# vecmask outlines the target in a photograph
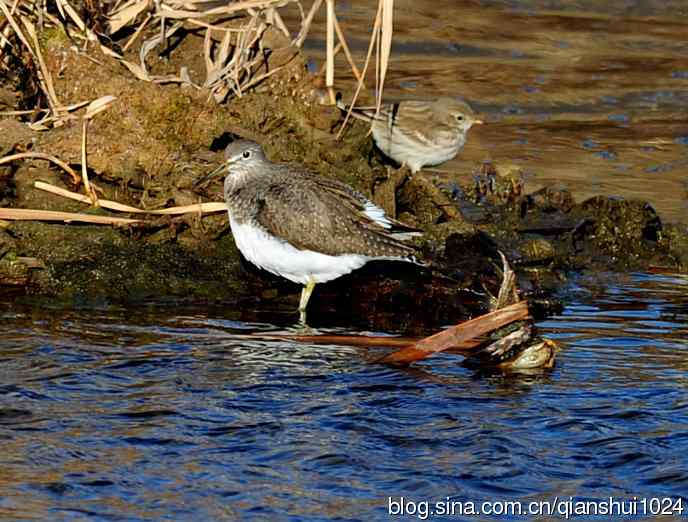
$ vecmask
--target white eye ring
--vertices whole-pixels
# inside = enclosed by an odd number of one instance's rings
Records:
[[[462,121],[464,120],[464,116],[462,115],[457,115],[456,117],[457,121]]]
[[[246,159],[250,158],[251,154],[251,152],[249,151],[245,151],[242,153],[242,157],[245,159]]]

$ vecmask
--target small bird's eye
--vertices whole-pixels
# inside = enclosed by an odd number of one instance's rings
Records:
[[[459,114],[459,115],[456,116],[457,121],[462,121],[464,120],[464,116]]]
[[[243,157],[243,158],[247,159],[250,158],[251,154],[251,152],[249,151],[244,151],[242,155]]]

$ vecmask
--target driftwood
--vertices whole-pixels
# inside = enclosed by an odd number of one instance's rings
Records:
[[[467,361],[470,366],[489,366],[511,370],[522,370],[540,368],[551,368],[554,363],[555,344],[550,341],[534,338],[527,302],[521,301],[453,326],[428,337],[420,339],[405,337],[339,335],[273,334],[254,334],[246,337],[270,340],[283,340],[313,344],[335,344],[371,348],[392,348],[396,350],[376,360],[376,362],[407,365],[421,360],[441,352],[459,353],[468,357]],[[515,331],[507,333],[490,343],[485,336],[520,321],[526,323]]]
[[[516,321],[527,319],[529,314],[526,300],[517,303],[459,324],[425,338],[412,345],[392,353],[379,360],[384,363],[407,364],[424,359],[430,356],[454,347],[461,346],[466,343]]]

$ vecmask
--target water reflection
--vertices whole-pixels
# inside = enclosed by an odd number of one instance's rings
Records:
[[[384,93],[389,99],[420,98],[459,93],[485,114],[489,124],[475,130],[458,158],[434,170],[447,177],[470,181],[474,167],[484,161],[520,165],[525,172],[528,191],[549,183],[565,182],[580,199],[602,193],[649,200],[666,220],[675,221],[688,217],[688,149],[685,140],[688,135],[688,68],[686,64],[688,17],[685,2],[565,1],[553,0],[501,1],[479,0],[473,2],[401,0],[395,3],[395,41]],[[337,2],[337,10],[357,61],[363,63],[375,3]],[[315,21],[306,49],[316,61],[324,58],[324,11]],[[354,92],[343,55],[338,61],[339,89]]]

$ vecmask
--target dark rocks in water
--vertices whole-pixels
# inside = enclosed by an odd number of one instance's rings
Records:
[[[688,224],[678,224],[665,226],[664,230],[663,239],[666,244],[673,262],[670,266],[675,264],[680,271],[684,272],[688,272]]]
[[[522,215],[526,214],[528,210],[536,209],[543,213],[548,214],[552,212],[559,212],[568,213],[576,204],[574,197],[566,187],[554,185],[556,186],[547,186],[524,197],[521,204],[521,211]]]
[[[624,268],[641,268],[657,256],[663,227],[660,219],[651,205],[643,201],[597,196],[583,202],[572,209],[571,214],[581,220],[589,223],[586,227],[582,228],[575,239],[578,254],[589,257],[592,265],[601,263]]]
[[[23,287],[27,286],[31,280],[32,272],[32,263],[43,267],[42,263],[34,263],[36,258],[25,258],[17,256],[17,240],[0,228],[0,288]]]
[[[545,312],[552,309],[553,303],[546,297],[560,288],[570,270],[645,270],[658,266],[668,269],[681,269],[688,264],[688,243],[685,231],[674,225],[664,225],[652,206],[643,201],[597,196],[577,204],[570,191],[560,186],[546,187],[530,194],[523,194],[514,173],[501,177],[493,167],[481,175],[475,185],[464,191],[444,185],[460,210],[459,200],[467,200],[490,216],[487,222],[476,223],[446,237],[445,249],[438,249],[450,275],[466,284],[466,277],[479,280],[487,275],[497,281],[500,273],[496,251],[504,253],[517,273],[522,295],[532,300]]]

